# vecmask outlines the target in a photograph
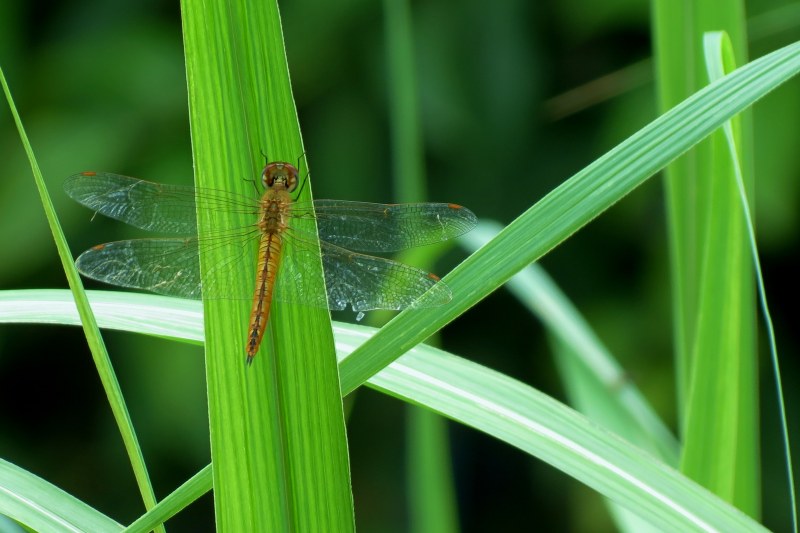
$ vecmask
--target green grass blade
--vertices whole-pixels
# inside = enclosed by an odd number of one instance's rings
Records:
[[[681,462],[682,471],[723,498],[755,517],[760,514],[760,482],[759,447],[757,353],[755,347],[754,301],[752,265],[747,255],[747,235],[734,174],[734,167],[727,148],[724,132],[720,129],[710,137],[707,149],[697,151],[696,162],[705,172],[698,178],[704,182],[702,200],[698,205],[704,217],[696,229],[701,232],[701,267],[697,281],[698,297],[693,345],[689,366],[692,370],[685,409],[684,445]],[[737,138],[737,151],[740,157],[747,146],[742,144],[741,121],[735,116],[732,120]]]
[[[354,527],[345,431],[329,315],[322,309],[274,305],[262,349],[250,369],[244,366],[249,304],[240,301],[205,301],[206,337],[206,359],[217,526],[220,530],[244,531],[305,530],[348,531]],[[182,7],[196,181],[199,186],[253,195],[253,184],[246,181],[258,178],[263,165],[262,150],[273,160],[297,161],[303,154],[276,2],[240,0],[224,4],[183,1]],[[250,220],[213,219],[201,209],[199,216],[200,236],[221,224],[229,228],[254,223]],[[225,261],[238,250],[222,247],[201,255],[201,269]],[[244,290],[254,286],[256,251],[253,247],[253,264],[239,279],[223,280]],[[307,182],[302,190],[302,200],[309,200],[311,188]],[[324,290],[318,262],[320,290]]]
[[[201,345],[204,337],[202,326],[203,315],[200,303],[193,300],[185,300],[149,294],[111,291],[88,290],[84,291],[97,319],[100,328],[140,332],[159,337],[190,342]],[[65,291],[58,289],[40,289],[36,290],[18,290],[0,291],[0,322],[82,325],[73,300],[63,296]]]
[[[757,516],[759,506],[757,473],[748,474],[758,462],[756,448],[757,422],[755,424],[757,380],[755,373],[754,333],[752,323],[752,273],[746,253],[747,247],[745,223],[740,207],[731,158],[725,149],[726,141],[723,131],[719,130],[711,136],[711,151],[698,156],[698,163],[709,169],[704,179],[711,182],[708,194],[707,232],[698,286],[699,290],[698,317],[685,417],[685,430],[682,471],[724,498]],[[742,483],[754,490],[748,498],[749,503],[737,501],[735,495]],[[736,151],[741,152],[741,123],[734,119],[739,146]]]
[[[0,69],[0,81],[13,116],[23,145],[26,151],[33,175],[55,244],[71,290],[76,302],[84,332],[96,367],[116,423],[120,431],[126,451],[130,461],[138,487],[146,508],[152,508],[156,501],[143,456],[127,407],[93,314],[83,289],[83,285],[73,262],[71,254],[42,175],[21,120],[14,103],[4,73]]]
[[[444,278],[454,293],[452,302],[440,308],[408,310],[399,315],[342,364],[342,388],[345,393],[351,392],[377,371],[451,321],[510,278],[514,274],[543,255],[717,128],[725,121],[800,71],[800,44],[795,43],[751,63],[694,95],[644,128],[557,188],[513,222],[492,242],[474,254]]]
[[[701,144],[667,167],[665,184],[673,295],[673,318],[677,371],[679,416],[684,417],[683,405],[689,385],[694,345],[702,256],[705,244],[703,240],[707,199],[709,194],[705,163],[709,158],[710,143]],[[737,41],[737,54],[743,64],[746,60],[746,40],[744,36],[743,3],[738,0],[690,2],[675,2],[668,0],[659,0],[653,3],[653,23],[656,75],[656,84],[659,95],[659,110],[665,112],[705,86],[706,77],[701,47],[703,32],[720,29],[735,33]]]
[[[369,380],[369,385],[408,401],[423,405],[469,426],[494,436],[565,472],[666,531],[764,531],[759,524],[645,452],[597,426],[569,408],[528,386],[484,367],[426,346],[418,346]]]
[[[423,202],[428,200],[420,116],[417,94],[416,64],[414,54],[411,6],[407,0],[385,0],[383,4],[389,92],[394,194],[393,202]],[[409,511],[409,527],[415,531],[435,531],[443,533],[459,530],[457,507],[452,471],[447,423],[442,417],[414,406],[406,406],[406,499]],[[424,247],[401,254],[401,260],[430,271],[443,247]]]
[[[668,465],[677,467],[679,460],[679,442],[661,420],[623,369],[577,310],[540,265],[532,264],[514,276],[505,286],[547,329],[555,360],[571,405],[592,420],[642,449],[648,451]],[[621,531],[649,531],[648,526],[641,518],[610,500],[606,501],[609,511]],[[499,224],[483,220],[477,228],[459,240],[470,250],[477,250],[495,237],[502,228]]]
[[[406,409],[407,479],[406,496],[409,500],[409,529],[413,531],[452,532],[460,531],[458,524],[458,513],[452,468],[452,460],[447,421],[437,414],[410,404]]]
[[[146,533],[164,522],[204,494],[211,490],[212,484],[212,468],[209,464],[165,498],[157,505],[124,529],[125,533]]]
[[[679,462],[679,443],[606,347],[579,312],[540,265],[532,263],[516,275],[504,286],[544,325],[557,349],[556,360],[565,378],[565,386],[577,409],[593,420],[643,449],[648,450],[667,464],[676,468]],[[482,220],[476,229],[460,239],[468,250],[476,250],[492,240],[503,228],[497,223]]]
[[[739,121],[732,120],[724,124],[723,131],[728,154],[732,167],[732,172],[745,226],[746,236],[749,246],[758,288],[759,301],[767,329],[771,358],[776,385],[777,398],[780,414],[787,473],[793,529],[797,532],[798,524],[796,491],[792,467],[792,459],[789,438],[789,433],[776,340],[759,259],[754,224],[745,186],[741,161],[741,135]],[[709,78],[712,82],[720,78],[735,67],[735,58],[727,35],[721,32],[709,32],[704,37],[704,47]]]
[[[394,202],[419,202],[426,201],[426,186],[421,128],[419,121],[419,109],[416,93],[417,89],[410,7],[407,0],[383,0],[385,25],[390,109],[390,121],[392,135]]]
[[[415,348],[371,379],[369,385],[396,397],[428,408],[495,437],[560,469],[665,530],[674,531],[765,531],[756,522],[651,455],[617,437],[569,408],[528,386],[489,369],[422,344]],[[336,335],[340,361],[377,334],[374,329],[351,325],[336,325]],[[0,298],[0,309],[12,307],[14,303]],[[52,295],[66,302],[67,292],[61,291]],[[48,302],[40,302],[43,313]],[[71,318],[64,315],[65,324]]]
[[[114,532],[122,530],[122,526],[110,518],[44,480],[0,458],[0,515],[5,515],[35,531],[62,532]]]
[[[723,133],[717,131],[668,170],[666,184],[673,281],[673,311],[676,335],[679,410],[684,438],[682,469],[699,482],[753,516],[760,515],[760,486],[757,354],[755,348],[755,313],[752,269],[744,251],[747,244],[744,225]],[[655,11],[657,82],[661,95],[661,109],[667,109],[706,84],[707,77],[702,46],[703,31],[725,29],[733,40],[732,51],[740,64],[748,61],[743,2],[731,0],[722,3],[709,1],[692,3],[657,2]],[[749,116],[744,114],[739,144],[749,188],[753,187],[749,158],[752,153]]]

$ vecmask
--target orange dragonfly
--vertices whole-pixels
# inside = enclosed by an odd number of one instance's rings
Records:
[[[97,245],[81,254],[75,264],[83,276],[114,285],[145,290],[160,294],[193,299],[240,299],[253,300],[246,344],[247,364],[251,363],[261,344],[273,300],[343,310],[349,306],[362,317],[364,311],[379,309],[396,310],[447,304],[452,296],[448,287],[433,274],[392,260],[365,254],[390,252],[452,239],[474,228],[476,215],[460,205],[444,203],[382,204],[335,200],[294,202],[291,194],[298,187],[298,169],[288,162],[267,163],[260,178],[265,191],[259,199],[216,190],[155,183],[111,173],[85,172],[68,177],[64,186],[68,195],[88,208],[141,229],[182,236],[127,240]],[[252,217],[250,225],[217,228],[204,238],[197,237],[197,209],[243,213]],[[250,241],[258,243],[255,289],[237,294],[228,280],[248,271],[241,261],[254,261]],[[210,267],[200,276],[199,250],[221,246],[230,251],[230,259]],[[311,282],[308,261],[321,255],[327,295]],[[313,234],[294,226],[298,219],[315,219],[320,245]]]

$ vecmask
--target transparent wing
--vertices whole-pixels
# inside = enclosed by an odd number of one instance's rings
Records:
[[[390,260],[356,253],[325,243],[321,243],[322,261],[328,297],[312,279],[311,262],[318,253],[311,242],[292,233],[285,236],[291,252],[282,255],[273,298],[277,301],[343,310],[349,307],[357,312],[378,309],[398,310],[408,307],[423,307],[441,305],[451,301],[450,289],[435,276],[422,270]],[[87,277],[117,286],[140,289],[166,295],[194,299],[252,299],[254,287],[234,288],[229,279],[246,275],[253,280],[252,272],[255,261],[255,248],[251,246],[232,246],[228,259],[213,266],[203,279],[200,274],[198,253],[201,246],[230,246],[229,242],[199,241],[195,238],[166,238],[117,241],[96,246],[83,253],[76,262],[79,271]]]
[[[290,231],[286,238],[291,248],[282,260],[279,270],[275,298],[279,301],[287,301],[339,310],[350,308],[356,312],[378,309],[399,310],[409,307],[417,308],[444,305],[452,299],[451,291],[438,277],[423,270],[388,259],[356,253],[322,241],[318,252],[311,241],[295,231]],[[327,293],[327,303],[323,294],[313,283],[313,274],[310,267],[313,254],[321,253]],[[287,297],[291,293],[295,297]]]
[[[229,280],[245,276],[254,280],[253,269],[256,261],[255,248],[250,242],[256,242],[259,236],[255,228],[243,228],[239,231],[218,233],[214,236],[199,241],[196,237],[123,240],[99,245],[84,252],[76,261],[76,266],[83,275],[92,279],[118,286],[145,290],[164,295],[200,300],[202,296],[212,299],[253,299],[253,288],[235,289]],[[208,249],[226,247],[226,259],[210,267],[204,278],[200,275],[199,256],[200,248]]]
[[[293,217],[316,217],[320,239],[345,249],[367,252],[390,252],[444,241],[466,233],[476,225],[477,219],[470,210],[459,205],[443,203],[381,204],[335,200],[317,200],[310,204],[293,203],[291,211]]]
[[[142,239],[112,242],[96,246],[81,254],[76,262],[77,268],[84,276],[117,286],[147,290],[155,293],[193,299],[201,299],[201,283],[196,239]]]
[[[221,191],[155,183],[110,173],[87,172],[68,177],[64,186],[69,196],[96,212],[146,230],[189,235],[179,238],[128,240],[99,245],[82,254],[77,261],[78,268],[86,276],[106,283],[187,298],[252,299],[252,287],[246,292],[234,293],[229,280],[243,275],[252,280],[256,257],[255,241],[260,237],[256,225],[234,228],[221,228],[199,241],[196,236],[196,209],[245,213],[255,222],[260,208],[258,200]],[[276,300],[339,309],[351,308],[359,311],[445,304],[452,298],[449,289],[434,276],[424,271],[387,259],[364,255],[349,251],[386,252],[447,240],[471,230],[477,221],[472,211],[454,204],[401,204],[393,205],[331,200],[318,200],[312,203],[295,203],[289,207],[289,216],[299,220],[316,218],[322,249],[314,245],[314,237],[290,228],[283,233],[289,249],[281,261],[274,292]],[[212,266],[201,280],[198,256],[200,248],[226,247],[226,260]],[[329,295],[314,286],[309,264],[319,259],[320,252]]]
[[[294,203],[290,210],[290,217],[316,218],[321,239],[340,247],[363,252],[389,252],[444,241],[468,232],[476,225],[476,217],[470,210],[459,205],[446,203],[380,204],[335,200],[317,200],[312,203]],[[94,211],[148,231],[192,235],[196,233],[196,218],[197,204],[201,209],[252,214],[254,218],[259,212],[258,200],[222,191],[156,183],[111,173],[85,172],[69,176],[63,186],[69,196]]]
[[[255,217],[258,212],[258,202],[250,198],[212,189],[199,189],[189,186],[169,185],[156,183],[111,173],[85,172],[68,177],[64,184],[65,191],[70,197],[94,211],[148,231],[190,235],[196,234],[196,206],[199,201],[202,209],[252,213]]]

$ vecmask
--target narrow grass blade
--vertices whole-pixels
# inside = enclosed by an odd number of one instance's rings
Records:
[[[408,405],[406,410],[407,476],[407,497],[410,501],[409,506],[409,522],[411,531],[432,531],[445,533],[460,531],[458,524],[458,512],[452,467],[452,458],[447,420],[438,414],[414,405]]]
[[[394,202],[419,202],[426,201],[426,183],[424,165],[423,146],[417,98],[416,71],[414,57],[411,10],[408,0],[383,0],[389,88],[390,116],[392,138]]]
[[[210,490],[212,485],[212,466],[208,465],[165,498],[157,505],[124,529],[125,533],[147,533],[176,514]]]
[[[787,417],[777,348],[774,329],[768,304],[756,241],[755,229],[744,181],[740,154],[741,148],[740,133],[737,127],[739,123],[733,120],[723,125],[727,153],[732,165],[732,172],[738,194],[757,283],[760,306],[764,317],[769,341],[770,353],[776,385],[776,390],[782,428],[793,529],[797,532],[798,526],[796,489],[794,479]],[[727,72],[735,68],[735,61],[728,37],[722,32],[709,32],[704,37],[704,47],[709,78],[712,82],[722,77]]]
[[[709,142],[705,142],[670,164],[666,171],[665,185],[669,236],[673,302],[673,320],[677,373],[679,416],[684,417],[683,405],[688,390],[691,370],[691,361],[696,333],[700,273],[701,269],[710,181],[707,176],[706,166],[711,148]],[[706,77],[702,51],[702,35],[704,31],[723,29],[736,34],[737,55],[743,64],[747,59],[747,43],[744,26],[743,2],[739,0],[684,2],[658,0],[653,3],[654,60],[660,111],[666,112],[705,86]]]
[[[0,79],[23,145],[28,156],[33,175],[55,244],[70,287],[74,296],[91,353],[116,423],[120,431],[136,480],[140,492],[146,508],[152,508],[156,502],[142,452],[119,385],[93,314],[85,295],[82,283],[74,264],[65,236],[61,227],[28,138],[12,98],[10,90],[2,70],[0,70]]]
[[[697,152],[697,167],[705,170],[699,179],[705,183],[703,200],[699,205],[704,217],[696,229],[700,231],[702,247],[693,348],[689,361],[691,371],[684,417],[684,444],[681,461],[682,472],[756,518],[760,513],[760,480],[757,353],[755,345],[755,307],[751,261],[747,255],[748,244],[745,219],[741,209],[734,170],[724,133],[721,128],[710,137],[708,149]],[[730,121],[736,132],[737,152],[740,156],[748,147],[742,140],[742,123],[737,116]],[[731,67],[736,63],[729,48]]]
[[[384,0],[384,25],[386,38],[387,72],[389,92],[393,171],[392,178],[395,202],[428,202],[426,175],[424,168],[423,142],[417,93],[417,82],[411,7],[409,0]],[[406,406],[406,496],[410,528],[415,531],[434,531],[444,533],[458,530],[458,517],[447,424],[443,418],[429,411],[412,406]],[[402,254],[401,260],[431,271],[443,247],[424,247]]]

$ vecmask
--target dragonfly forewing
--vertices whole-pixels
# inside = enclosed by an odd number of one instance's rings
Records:
[[[360,252],[391,252],[445,241],[469,232],[476,224],[478,220],[471,211],[455,204],[439,203],[395,204],[381,204],[336,200],[314,200],[313,207],[320,239],[337,246]],[[294,217],[312,216],[309,205],[293,204],[291,211]]]
[[[111,173],[95,172],[86,172],[69,176],[65,181],[64,188],[68,195],[83,205],[98,213],[148,231],[186,235],[191,236],[197,234],[197,206],[205,210],[243,213],[254,217],[258,212],[258,201],[226,192],[176,185],[161,184]]]

